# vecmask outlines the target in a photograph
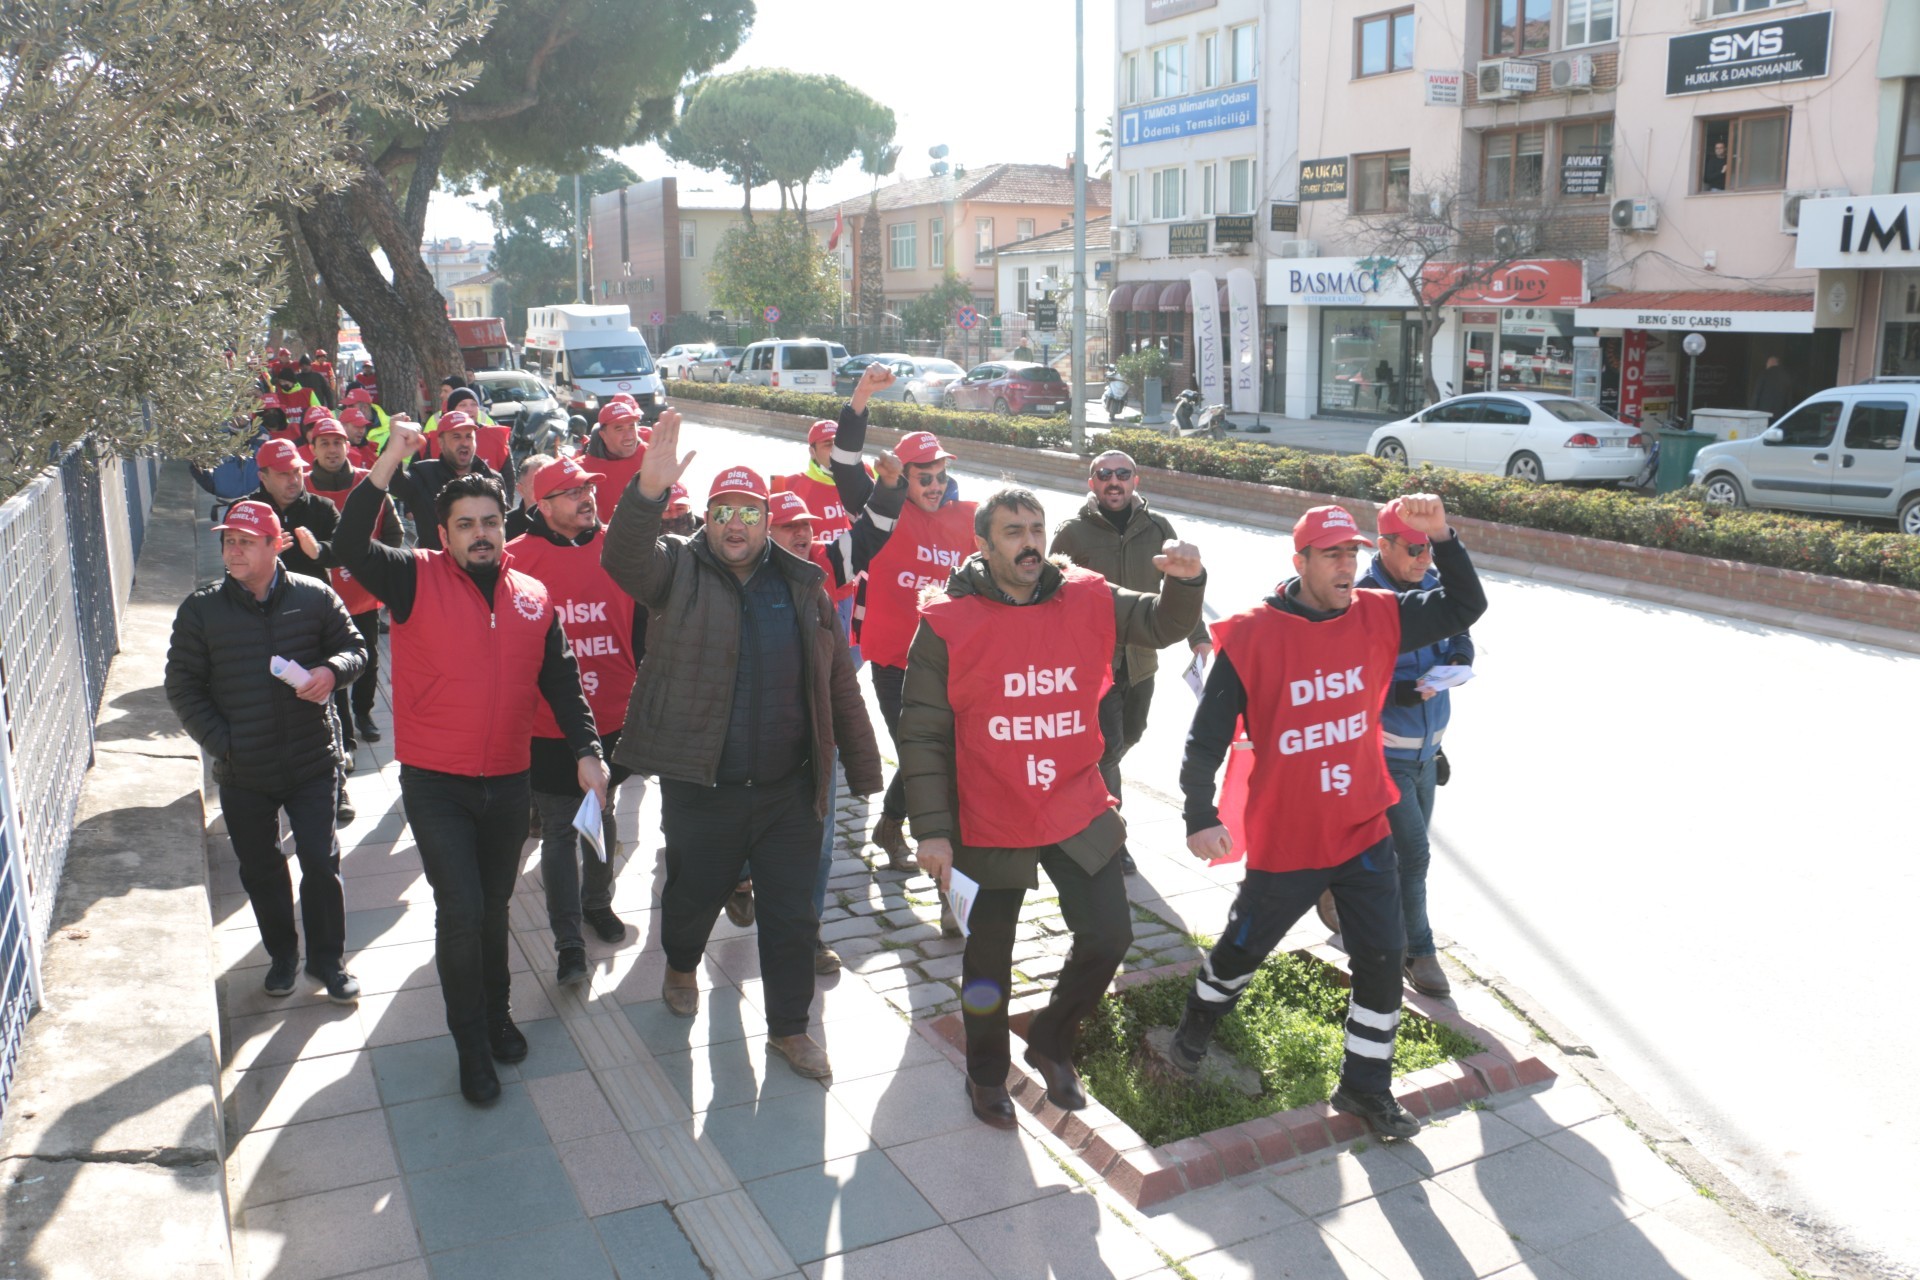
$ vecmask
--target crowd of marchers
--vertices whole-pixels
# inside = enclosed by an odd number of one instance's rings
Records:
[[[374,681],[385,634],[399,793],[435,904],[435,960],[463,1095],[477,1105],[499,1096],[496,1066],[529,1053],[512,1014],[507,913],[528,840],[535,839],[561,985],[587,979],[586,928],[608,943],[639,945],[612,907],[616,874],[654,875],[621,856],[617,793],[635,777],[657,781],[664,867],[658,914],[667,1010],[698,1014],[700,962],[720,913],[756,929],[770,1049],[804,1077],[830,1077],[828,1053],[807,1031],[817,979],[841,964],[820,936],[839,787],[880,800],[870,843],[882,868],[923,872],[941,887],[946,927],[964,934],[965,1090],[981,1121],[1010,1129],[1008,997],[1021,904],[1045,871],[1073,937],[1070,955],[1026,1035],[1025,1057],[1064,1109],[1087,1105],[1073,1061],[1080,1026],[1112,981],[1132,938],[1120,765],[1147,726],[1160,650],[1185,642],[1205,676],[1180,769],[1190,852],[1212,863],[1244,856],[1246,872],[1217,944],[1200,964],[1169,1056],[1175,1068],[1199,1070],[1216,1025],[1284,934],[1315,904],[1342,933],[1354,972],[1337,1106],[1393,1138],[1419,1130],[1389,1089],[1403,983],[1446,995],[1426,910],[1427,834],[1449,705],[1431,670],[1473,661],[1467,631],[1487,602],[1439,498],[1403,496],[1380,511],[1377,542],[1340,506],[1313,508],[1293,526],[1293,572],[1266,598],[1204,623],[1202,555],[1139,493],[1140,471],[1124,452],[1094,457],[1084,506],[1051,530],[1039,497],[1017,486],[965,498],[939,438],[917,431],[869,457],[866,406],[894,375],[871,365],[838,416],[811,429],[804,467],[773,479],[718,458],[696,512],[677,412],[647,428],[633,403],[610,401],[581,454],[529,459],[516,473],[457,379],[428,423],[387,416],[351,387],[338,412],[285,361],[268,370],[276,415],[251,461],[259,483],[215,523],[225,574],[181,604],[167,661],[167,696],[210,760],[229,836],[269,960],[265,990],[291,995],[303,969],[334,1001],[353,1002],[337,829],[354,817],[346,796],[355,742],[379,740]],[[856,675],[865,666],[898,766],[889,780]],[[300,867],[299,920],[280,834],[283,813]]]

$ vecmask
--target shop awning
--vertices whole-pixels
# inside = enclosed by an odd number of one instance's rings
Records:
[[[1163,285],[1159,282],[1136,282],[1128,310],[1135,313],[1149,313],[1157,311],[1159,298]]]
[[[1229,292],[1228,287],[1225,281],[1219,281],[1217,288],[1217,301],[1220,314],[1225,315],[1230,311]],[[1190,292],[1184,303],[1184,310],[1190,314],[1193,309],[1193,300]]]
[[[1580,327],[1602,329],[1756,333],[1811,334],[1814,328],[1814,301],[1812,293],[1777,293],[1758,291],[1673,291],[1610,294],[1575,310],[1575,324]]]
[[[1107,309],[1110,314],[1128,311],[1136,286],[1130,282],[1124,282],[1116,285],[1109,293]]]
[[[1190,289],[1188,282],[1183,280],[1167,283],[1159,293],[1158,309],[1163,312],[1181,312],[1189,309],[1188,304]]]

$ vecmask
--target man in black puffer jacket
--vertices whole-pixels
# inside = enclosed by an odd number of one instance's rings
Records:
[[[335,823],[339,763],[332,691],[354,680],[366,665],[366,645],[341,600],[326,582],[286,571],[276,559],[283,533],[273,508],[262,502],[235,503],[219,533],[227,577],[190,595],[176,614],[163,681],[170,705],[211,760],[230,837],[270,962],[264,989],[277,997],[293,992],[299,956],[290,878],[278,842],[279,811],[286,810],[302,870],[301,904],[307,949],[306,969],[337,1003],[353,1003],[359,994],[358,982],[343,968],[344,906]],[[270,665],[276,656],[296,663],[309,674],[296,688],[274,675]]]

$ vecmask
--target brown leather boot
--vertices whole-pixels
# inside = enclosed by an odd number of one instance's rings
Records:
[[[1316,904],[1316,912],[1319,919],[1329,932],[1339,934],[1341,929],[1337,908],[1333,894],[1329,888],[1321,894]]]
[[[662,988],[662,998],[670,1012],[680,1017],[693,1017],[699,1010],[699,992],[696,972],[681,973],[668,965],[665,970]]]
[[[1417,992],[1431,997],[1444,999],[1450,997],[1450,983],[1442,966],[1435,955],[1427,955],[1406,958],[1404,965],[1407,981]]]
[[[898,871],[913,871],[918,869],[912,850],[904,834],[901,821],[883,816],[874,828],[870,839],[872,844],[881,850],[887,857],[886,869]]]
[[[806,1033],[779,1037],[769,1036],[768,1049],[787,1059],[795,1074],[815,1079],[828,1077],[833,1073],[826,1051]]]

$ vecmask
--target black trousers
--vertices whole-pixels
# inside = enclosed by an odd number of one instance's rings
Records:
[[[403,803],[435,900],[436,960],[450,1033],[470,1046],[484,1037],[489,1019],[506,1017],[510,1011],[510,981],[508,963],[508,911],[526,835],[530,793],[526,772],[494,778],[463,777],[402,765],[400,778]]]
[[[301,871],[300,913],[306,936],[307,966],[324,971],[341,962],[344,946],[344,895],[335,825],[338,780],[331,774],[282,792],[268,793],[230,785],[220,786],[220,803],[265,950],[275,960],[299,957],[301,944],[295,926],[292,884],[285,856],[279,845],[279,812],[286,810]]]
[[[347,741],[355,741],[355,725],[348,712],[357,717],[371,715],[377,696],[379,653],[379,611],[377,607],[365,613],[353,615],[353,621],[365,643],[368,655],[365,668],[350,686],[336,688],[333,697],[334,708],[342,726],[342,737]]]
[[[1032,1018],[1027,1043],[1042,1054],[1061,1061],[1071,1057],[1082,1020],[1093,1010],[1123,960],[1132,938],[1132,921],[1120,858],[1112,857],[1092,876],[1056,846],[1041,851],[1040,862],[1057,891],[1063,916],[1072,934],[1072,947],[1046,1007]],[[1011,986],[1012,956],[1025,888],[981,889],[968,916],[969,936],[963,958],[963,1014],[969,1077],[981,1085],[1004,1085],[1011,1062],[1007,1005]]]
[[[1099,764],[1101,774],[1110,794],[1117,800],[1122,800],[1120,762],[1141,739],[1146,727],[1155,684],[1152,678],[1130,685],[1123,665],[1116,673],[1116,683],[1101,700],[1098,707],[1098,719],[1104,742],[1104,752]]]
[[[668,965],[684,974],[698,968],[715,921],[750,859],[756,902],[758,949],[766,995],[768,1034],[782,1037],[806,1032],[814,989],[814,948],[819,930],[814,891],[824,826],[814,811],[814,785],[810,767],[779,784],[705,786],[674,780],[662,780],[662,828],[665,839],[667,875],[661,902],[662,940]]]
[[[1339,913],[1343,940],[1351,960],[1352,980],[1342,1081],[1359,1092],[1383,1092],[1391,1086],[1391,1060],[1401,1005],[1402,963],[1406,943],[1396,855],[1390,836],[1335,867],[1286,872],[1247,871],[1220,939],[1200,968],[1188,1007],[1222,1013],[1232,1009],[1256,969],[1324,891],[1331,887]]]
[[[884,722],[897,751],[899,746],[899,721],[903,697],[905,668],[878,665],[870,662],[868,668]],[[904,782],[900,771],[897,767],[883,797],[882,817],[904,822],[907,815],[904,797]]]

